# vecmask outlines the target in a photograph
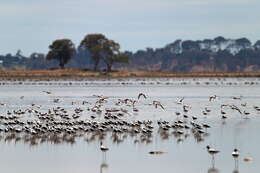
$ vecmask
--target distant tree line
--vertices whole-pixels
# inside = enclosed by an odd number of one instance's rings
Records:
[[[120,51],[120,44],[114,41],[107,38],[102,34],[90,34],[85,36],[78,47],[77,49],[73,42],[69,39],[64,39],[54,40],[49,46],[49,50],[46,56],[41,53],[33,53],[28,57],[22,56],[20,50],[14,55],[8,54],[4,56],[0,56],[1,64],[1,69],[54,69],[58,67],[64,69],[66,64],[70,68],[79,68],[83,69],[90,68],[93,66],[93,70],[97,71],[100,64],[103,69],[105,65],[107,71],[112,71],[112,66],[116,63],[128,63],[129,57],[124,53]]]
[[[135,52],[126,51],[124,52],[120,51],[120,44],[107,38],[102,34],[88,34],[83,38],[78,47],[75,46],[71,40],[67,39],[54,40],[49,46],[49,52],[45,55],[41,53],[33,53],[28,57],[23,56],[19,49],[15,55],[8,54],[0,57],[0,69],[47,69],[64,68],[87,69],[98,71],[104,69],[108,71],[116,70],[139,71],[156,71],[179,72],[194,72],[199,71],[204,72],[213,71],[227,72],[260,71],[260,40],[253,44],[246,38],[232,39],[227,39],[223,37],[217,37],[213,39],[208,39],[195,41],[191,40],[177,40],[169,44],[162,48],[153,49],[148,47],[146,50],[139,50]]]
[[[195,41],[191,40],[177,40],[174,42],[165,46],[165,47],[156,49],[148,48],[145,50],[140,50],[134,53],[128,51],[127,53],[130,58],[129,64],[127,66],[131,67],[132,70],[137,71],[141,71],[145,70],[156,71],[179,72],[232,72],[255,71],[260,71],[260,40],[253,44],[246,38],[242,38],[234,40],[230,39],[226,39],[223,37],[217,37],[214,39],[208,39]]]

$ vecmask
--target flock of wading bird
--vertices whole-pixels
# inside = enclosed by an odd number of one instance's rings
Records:
[[[190,136],[193,136],[196,142],[202,142],[209,134],[208,129],[212,127],[206,123],[202,123],[204,118],[210,114],[211,109],[207,107],[203,109],[200,116],[190,115],[189,111],[193,108],[184,102],[184,97],[174,102],[180,106],[183,110],[174,112],[174,116],[173,120],[168,121],[160,119],[154,120],[138,120],[138,116],[139,108],[146,106],[164,111],[166,108],[159,100],[153,100],[148,103],[144,100],[148,100],[146,94],[140,93],[136,98],[114,99],[109,105],[110,98],[102,95],[93,95],[94,102],[84,100],[71,102],[72,109],[68,110],[69,107],[61,107],[62,103],[62,99],[56,98],[51,100],[53,107],[49,108],[44,108],[44,106],[33,103],[23,109],[7,110],[6,115],[0,115],[0,140],[7,142],[23,142],[33,146],[44,143],[58,144],[65,143],[74,144],[81,136],[88,143],[96,141],[100,143],[100,150],[106,153],[109,149],[103,142],[109,134],[113,143],[119,144],[129,137],[133,139],[133,143],[138,144],[147,144],[151,143],[153,139],[153,135],[159,135],[162,140],[166,140],[173,136],[177,143],[181,143]],[[220,107],[220,118],[224,120],[228,118],[226,110],[229,109],[241,114],[245,118],[249,118],[250,114],[246,109],[248,105],[242,102],[242,97],[232,97],[233,100],[240,100],[239,105],[229,104],[222,104]],[[207,145],[207,151],[214,158],[220,151]],[[236,161],[240,154],[239,149],[235,148],[231,154]],[[209,97],[209,102],[213,102],[220,97],[215,95]],[[149,152],[149,154],[162,154],[166,152],[154,150]],[[260,114],[260,107],[253,105],[253,110]],[[245,157],[244,161],[252,161],[251,157]],[[42,91],[49,96],[53,94],[49,91]],[[2,102],[0,106],[8,106]],[[21,95],[20,100],[26,99]]]

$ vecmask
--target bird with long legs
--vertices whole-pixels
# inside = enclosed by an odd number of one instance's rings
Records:
[[[212,162],[213,168],[215,165],[215,155],[219,153],[220,151],[211,147],[208,145],[206,147],[208,152],[212,157]]]
[[[102,152],[103,153],[102,162],[100,166],[100,173],[104,172],[103,171],[103,170],[108,168],[108,164],[106,162],[106,152],[110,149],[104,145],[102,141],[100,141],[100,149]]]
[[[109,148],[104,145],[103,144],[102,140],[100,143],[100,150],[103,152],[105,152],[109,150]]]
[[[100,141],[100,150],[102,151],[103,155],[103,160],[106,160],[106,152],[110,149],[104,145],[102,141]]]
[[[238,172],[238,159],[240,154],[238,149],[236,147],[231,154],[234,159],[235,163],[235,170],[232,172],[236,172],[234,171]]]

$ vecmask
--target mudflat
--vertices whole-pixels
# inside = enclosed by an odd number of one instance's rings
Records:
[[[47,79],[54,80],[81,80],[87,78],[120,78],[143,77],[157,77],[155,78],[162,77],[260,77],[260,72],[184,72],[129,72],[125,71],[109,72],[97,72],[84,70],[68,69],[64,69],[62,70],[4,70],[0,71],[0,80],[49,80]]]

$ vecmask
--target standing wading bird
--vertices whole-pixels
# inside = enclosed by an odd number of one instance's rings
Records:
[[[197,120],[198,119],[197,116],[192,116],[192,118],[193,120]]]
[[[221,109],[221,114],[224,115],[226,114],[226,112],[222,110]]]
[[[105,152],[109,150],[109,148],[103,145],[102,140],[100,143],[100,150],[103,152]]]
[[[244,118],[248,118],[248,116],[250,113],[246,111],[243,112],[243,113],[246,117]]]
[[[202,125],[206,130],[206,132],[208,128],[210,128],[212,127],[207,124],[202,124]]]
[[[101,150],[103,154],[102,153],[103,157],[103,160],[106,161],[106,153],[109,149],[109,148],[103,145],[102,141],[100,141],[100,150]]]
[[[212,155],[214,155],[220,152],[220,151],[210,147],[211,146],[207,145],[207,149],[209,154]]]
[[[183,112],[187,113],[189,110],[189,106],[185,105],[183,105]]]
[[[256,111],[260,111],[260,107],[258,106],[253,106],[253,107]]]
[[[238,149],[235,148],[232,153],[233,158],[236,159],[238,158],[240,154]]]
[[[220,151],[210,147],[208,144],[206,147],[209,154],[213,156],[214,158],[214,155],[220,152]]]
[[[211,112],[211,110],[210,109],[206,107],[205,110],[207,113]]]
[[[215,155],[220,152],[220,151],[210,147],[208,144],[206,147],[208,152],[212,157],[212,167],[215,167]]]
[[[238,149],[235,148],[232,153],[232,157],[234,158],[235,164],[235,170],[238,170],[238,158],[240,154]]]

